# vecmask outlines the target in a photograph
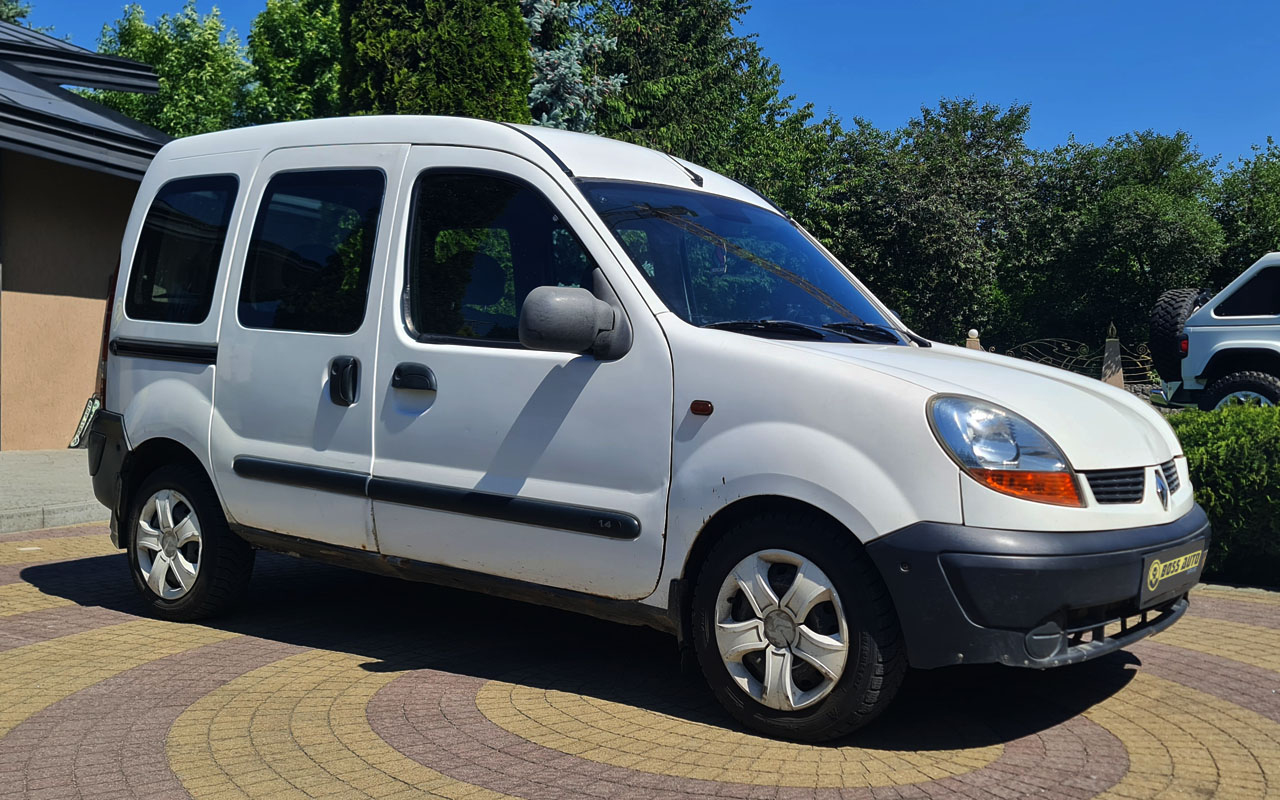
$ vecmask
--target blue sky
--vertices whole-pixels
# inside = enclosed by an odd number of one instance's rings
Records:
[[[924,105],[946,96],[966,96],[1003,105],[1016,101],[1032,104],[1030,145],[1045,148],[1064,141],[1073,132],[1081,141],[1099,141],[1131,130],[1189,131],[1206,155],[1222,155],[1227,163],[1280,131],[1280,103],[1277,96],[1280,62],[1269,39],[1280,26],[1280,3],[1236,0],[1205,2],[1130,0],[1047,2],[906,0],[873,3],[850,0],[756,0],[743,28],[758,35],[767,55],[782,66],[786,92],[847,119],[858,115],[882,127],[897,127]],[[103,23],[119,17],[122,0],[34,0],[33,24],[50,25],[82,46],[93,47]],[[242,37],[265,0],[222,0],[216,4]],[[181,7],[181,0],[142,0],[149,15],[173,11]],[[199,0],[201,12],[216,3]]]

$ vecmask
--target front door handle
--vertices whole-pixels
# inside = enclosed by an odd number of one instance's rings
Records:
[[[329,364],[329,393],[332,402],[343,407],[352,405],[358,400],[359,374],[360,362],[355,356],[336,356]]]
[[[393,373],[391,383],[392,388],[421,391],[437,391],[436,377],[430,368],[421,364],[409,362],[398,364]]]

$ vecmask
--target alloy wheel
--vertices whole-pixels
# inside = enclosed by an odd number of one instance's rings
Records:
[[[1250,391],[1236,391],[1225,396],[1215,405],[1215,410],[1226,407],[1243,405],[1250,406],[1261,406],[1270,407],[1275,404],[1267,397],[1259,393]]]
[[[735,683],[756,701],[774,710],[795,711],[812,705],[831,693],[843,674],[848,660],[849,642],[848,626],[837,590],[827,575],[807,558],[786,550],[765,550],[744,558],[723,580],[716,603],[715,637],[722,661]]]
[[[199,520],[192,505],[181,493],[170,489],[163,489],[154,493],[143,505],[133,539],[139,569],[144,581],[154,594],[166,600],[176,600],[187,594],[193,586],[199,573],[202,550],[202,538]]]

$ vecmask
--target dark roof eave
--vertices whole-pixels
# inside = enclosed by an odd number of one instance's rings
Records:
[[[164,143],[151,138],[119,134],[28,109],[0,103],[0,148],[15,150],[133,179],[140,179],[156,153]]]
[[[0,122],[0,150],[14,151],[138,182],[142,180],[150,159],[133,159],[113,154],[105,156],[68,148],[61,142],[44,142],[39,139],[21,135],[15,137],[9,127]]]
[[[149,66],[125,59],[96,53],[60,50],[10,41],[0,41],[0,60],[56,84],[108,90],[143,93],[154,93],[158,91],[158,76]]]

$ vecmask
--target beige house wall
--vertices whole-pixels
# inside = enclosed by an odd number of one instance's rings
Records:
[[[0,151],[0,450],[66,448],[87,398],[93,393],[108,279],[118,262],[121,239],[137,188],[135,182],[31,156]]]

